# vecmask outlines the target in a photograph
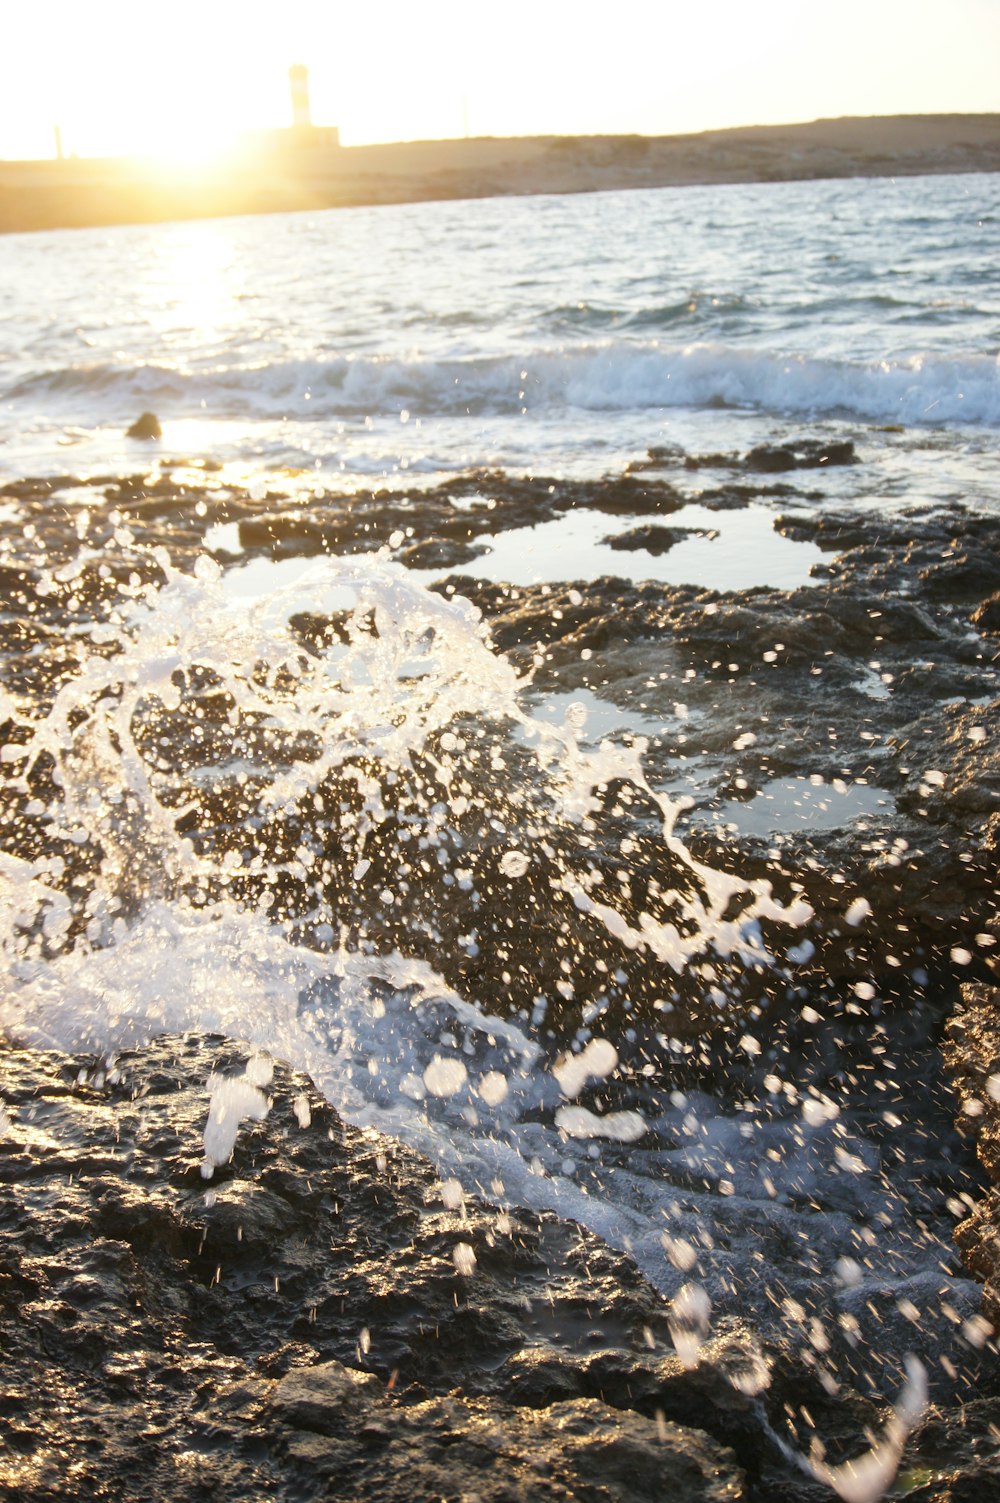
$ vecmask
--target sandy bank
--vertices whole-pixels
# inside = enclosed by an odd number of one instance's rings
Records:
[[[798,125],[749,127],[679,136],[526,137],[415,142],[240,156],[211,167],[170,168],[138,158],[0,163],[0,231],[19,231],[373,204],[707,184],[1000,170],[1000,114],[827,119]]]

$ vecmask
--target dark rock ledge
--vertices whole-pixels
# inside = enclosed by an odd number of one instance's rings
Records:
[[[832,1463],[862,1450],[886,1413],[846,1389],[831,1397],[792,1352],[762,1348],[739,1322],[718,1329],[690,1372],[671,1349],[666,1303],[622,1256],[573,1224],[521,1211],[509,1216],[474,1201],[449,1210],[431,1165],[399,1144],[345,1126],[305,1079],[277,1066],[266,1120],[243,1124],[232,1163],[207,1183],[200,1172],[208,1074],[242,1069],[243,1060],[224,1039],[173,1038],[121,1056],[114,1065],[0,1046],[0,1438],[0,1498],[44,1503],[67,1496],[108,1499],[308,1499],[464,1500],[818,1500],[832,1495],[793,1469],[773,1439],[776,1431],[804,1449],[814,1425]],[[953,1412],[935,1410],[910,1443],[900,1483],[917,1503],[996,1496],[995,1401],[985,1396]],[[754,1399],[742,1394],[738,1374],[770,1362],[771,1385]]]
[[[969,1213],[956,1228],[956,1241],[968,1270],[984,1283],[983,1316],[995,1328],[1000,1328],[1000,985],[975,981],[962,987],[962,1003],[949,1023],[944,1048],[944,1058],[960,1097],[959,1129],[976,1141],[978,1156],[993,1186],[984,1198],[975,1204],[969,1203]]]

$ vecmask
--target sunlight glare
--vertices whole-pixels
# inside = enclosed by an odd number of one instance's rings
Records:
[[[197,122],[186,121],[173,124],[161,130],[143,131],[143,145],[133,147],[132,154],[148,157],[161,168],[202,166],[215,169],[237,152],[240,142],[239,133],[234,130],[204,131]]]
[[[239,287],[235,285],[233,269],[234,248],[231,236],[223,222],[198,221],[171,226],[171,233],[162,237],[159,243],[161,254],[150,266],[146,281],[152,294],[150,319],[168,349],[183,348],[194,335],[201,344],[223,328]]]
[[[513,0],[501,9],[470,7],[459,0],[389,0],[375,9],[335,7],[319,0],[279,8],[258,0],[177,0],[147,29],[128,0],[50,0],[45,8],[18,7],[18,45],[0,51],[0,156],[51,156],[56,125],[66,154],[85,156],[129,155],[185,164],[218,161],[242,131],[283,129],[291,123],[287,68],[296,61],[309,66],[314,123],[339,127],[343,144],[480,135],[667,133],[831,116],[990,110],[995,107],[995,59],[1000,38],[1000,8],[984,0],[955,0],[945,29],[933,0],[843,0],[836,19],[797,0],[714,1],[710,7],[650,6],[647,0],[620,0],[613,17]]]

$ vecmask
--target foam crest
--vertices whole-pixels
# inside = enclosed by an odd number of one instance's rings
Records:
[[[630,337],[524,349],[512,354],[464,356],[340,355],[321,360],[286,357],[267,364],[180,368],[148,363],[69,366],[28,376],[2,395],[10,404],[77,403],[83,394],[111,419],[131,413],[137,405],[186,413],[201,404],[218,417],[281,421],[290,415],[312,422],[334,419],[397,418],[401,411],[427,419],[457,415],[557,415],[568,410],[626,412],[675,407],[733,407],[814,417],[829,415],[916,425],[952,424],[994,426],[1000,424],[1000,372],[994,355],[929,352],[867,360],[808,356],[788,350],[713,341],[679,344]]]

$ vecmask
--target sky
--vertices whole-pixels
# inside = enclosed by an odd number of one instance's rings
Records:
[[[339,126],[343,144],[474,135],[673,133],[751,124],[787,123],[830,116],[1000,111],[1000,0],[688,0],[410,0],[172,0],[167,6],[117,0],[0,0],[5,45],[0,53],[0,158],[53,156],[58,125],[65,151],[85,156],[141,152],[192,158],[226,147],[241,130],[287,125],[290,118],[287,69],[295,61],[309,66],[313,122]]]

